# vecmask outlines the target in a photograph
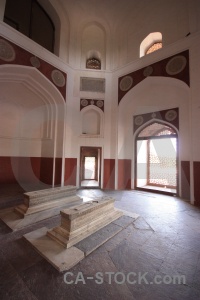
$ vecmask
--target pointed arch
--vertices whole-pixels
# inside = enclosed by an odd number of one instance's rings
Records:
[[[65,101],[61,94],[51,82],[40,72],[36,68],[17,65],[2,65],[0,68],[0,83],[1,91],[0,100],[4,105],[6,110],[5,102],[13,106],[16,105],[20,113],[20,120],[16,121],[14,125],[19,128],[18,133],[13,135],[10,132],[8,137],[0,137],[1,147],[1,156],[8,156],[11,162],[12,175],[19,184],[23,186],[24,190],[28,190],[27,184],[39,182],[44,188],[46,184],[51,186],[55,184],[61,183],[62,164],[63,160],[64,146],[63,140],[64,132]],[[4,122],[9,126],[9,116]]]
[[[85,137],[89,136],[92,137],[92,136],[95,137],[97,136],[102,137],[103,135],[103,126],[104,122],[103,121],[104,115],[102,110],[97,107],[93,105],[89,105],[81,110],[81,121],[82,119],[81,126],[81,135]]]
[[[179,194],[178,181],[178,132],[177,128],[170,123],[161,120],[156,119],[148,121],[135,132],[135,189],[151,190],[155,192],[167,193],[172,194]]]

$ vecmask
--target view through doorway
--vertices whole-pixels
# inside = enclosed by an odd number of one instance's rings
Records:
[[[80,159],[81,163],[80,174],[80,186],[86,188],[100,188],[101,184],[101,148],[99,147],[81,147],[81,155]]]
[[[136,139],[136,148],[137,152],[136,157],[136,189],[144,189],[149,191],[152,190],[156,192],[160,192],[172,194],[177,194],[177,185],[178,181],[177,176],[177,134],[175,130],[171,127],[167,125],[156,122],[144,128],[138,135]]]

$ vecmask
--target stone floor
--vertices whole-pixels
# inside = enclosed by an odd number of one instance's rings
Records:
[[[81,183],[81,187],[99,187],[99,182],[96,180],[82,180]]]
[[[79,190],[78,194],[86,198],[104,195],[110,195],[116,198],[115,206],[126,211],[139,214],[139,218],[91,254],[70,270],[70,274],[64,276],[65,273],[59,273],[32,248],[22,237],[26,233],[44,226],[50,228],[59,224],[60,220],[59,216],[39,223],[17,232],[13,232],[0,220],[0,299],[19,300],[67,300],[80,299],[84,300],[97,299],[129,300],[134,299],[142,300],[193,299],[200,299],[200,209],[193,206],[175,197],[137,191],[103,191],[95,189]],[[175,275],[185,275],[186,284],[166,284],[172,281]],[[164,280],[159,284],[155,284],[155,275],[159,281]],[[15,197],[20,201],[19,193]],[[114,272],[109,274],[105,272]]]

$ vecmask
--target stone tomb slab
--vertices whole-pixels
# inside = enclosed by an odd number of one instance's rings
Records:
[[[61,210],[61,225],[56,227],[46,233],[48,236],[65,247],[69,248],[90,235],[122,216],[123,214],[122,212],[115,209],[114,206],[114,198],[105,196],[96,199],[92,201],[67,209]]]
[[[37,252],[60,272],[62,272],[70,269],[71,268],[84,258],[84,252],[79,249],[75,247],[72,247],[68,249],[65,248],[58,243],[57,243],[46,235],[46,233],[48,229],[45,227],[26,234],[23,237],[35,248]]]
[[[54,216],[59,215],[61,210],[75,205],[83,203],[82,199],[76,193],[76,186],[64,186],[66,187],[61,187],[42,190],[26,193],[24,193],[24,203],[14,208],[13,211],[9,212],[2,213],[0,216],[6,225],[14,231],[28,226],[40,221]]]

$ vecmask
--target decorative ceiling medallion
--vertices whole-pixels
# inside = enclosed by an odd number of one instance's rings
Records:
[[[137,116],[135,119],[135,125],[139,126],[143,124],[144,120],[142,116]]]
[[[52,71],[51,76],[52,79],[55,85],[57,85],[59,87],[63,87],[65,84],[65,78],[61,71],[55,69],[55,70]]]
[[[81,105],[85,107],[86,106],[88,105],[88,100],[84,99],[81,100]]]
[[[156,118],[156,113],[152,113],[151,116],[152,118]]]
[[[15,58],[15,51],[13,47],[12,47],[10,43],[2,39],[0,39],[0,59],[4,60],[5,61],[13,61]]]
[[[179,73],[185,68],[187,61],[185,57],[181,55],[173,57],[169,60],[166,66],[166,72],[170,75],[175,75]]]
[[[172,121],[176,119],[177,117],[177,112],[174,110],[170,110],[166,112],[165,115],[165,119],[168,121]]]
[[[121,91],[127,91],[131,88],[133,81],[132,77],[130,76],[125,76],[120,82],[120,87]]]
[[[102,100],[98,100],[96,104],[99,108],[103,107],[103,101]]]
[[[143,72],[143,75],[146,77],[150,76],[153,72],[153,67],[151,66],[149,66],[145,68]]]
[[[31,63],[33,67],[38,68],[39,68],[41,64],[39,59],[35,56],[32,56],[30,59],[30,63]]]

